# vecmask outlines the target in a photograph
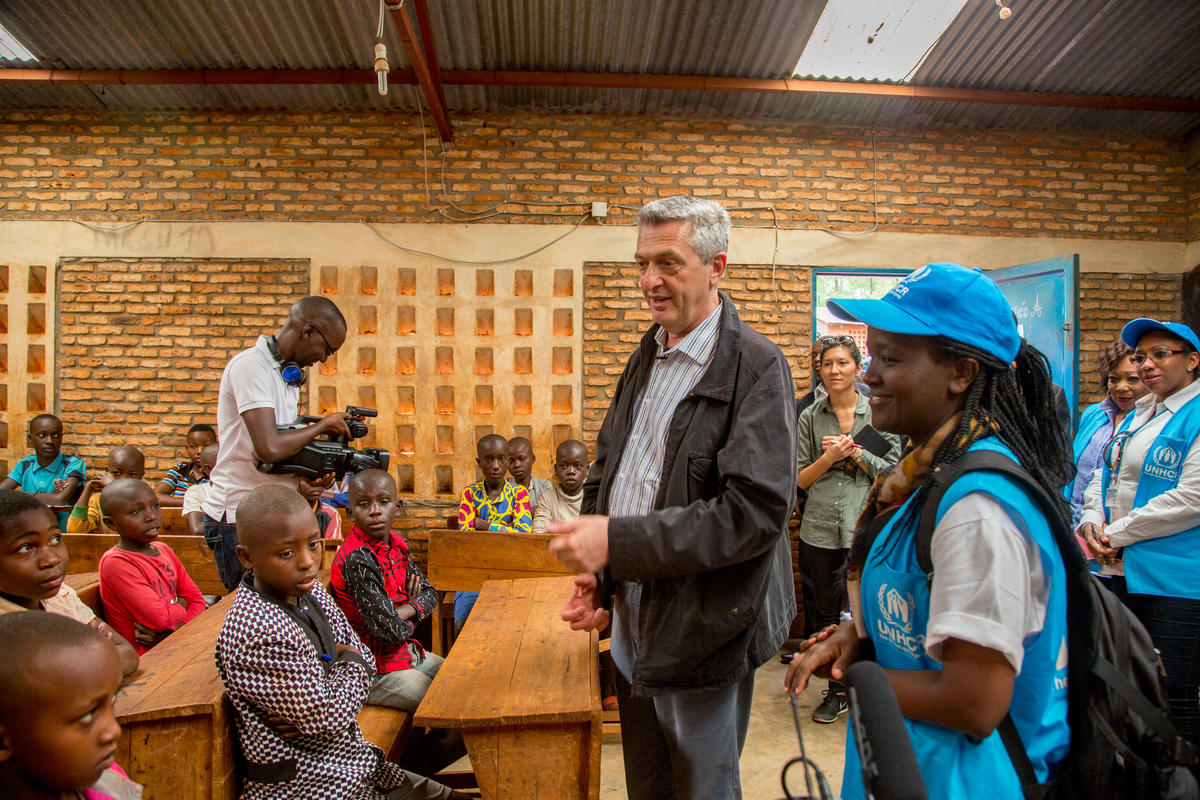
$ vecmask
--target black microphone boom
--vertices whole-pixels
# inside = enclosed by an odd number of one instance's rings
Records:
[[[853,665],[846,671],[845,680],[849,702],[849,715],[861,764],[867,797],[876,800],[927,800],[928,796],[903,717],[886,673],[877,663],[863,661]]]

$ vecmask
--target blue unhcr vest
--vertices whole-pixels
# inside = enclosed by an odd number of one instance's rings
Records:
[[[1077,464],[1084,451],[1095,435],[1101,428],[1113,424],[1107,412],[1103,407],[1103,403],[1096,403],[1087,407],[1081,415],[1078,426],[1078,431],[1073,442],[1073,461]]]
[[[1140,541],[1124,547],[1124,560],[1127,588],[1130,593],[1200,600],[1200,582],[1196,578],[1195,571],[1200,553],[1200,526],[1159,538]],[[1139,475],[1132,508],[1139,508],[1158,495],[1175,488],[1178,483],[1183,462],[1200,432],[1200,398],[1193,398],[1171,416],[1148,449]],[[1106,521],[1110,521],[1107,500],[1112,473],[1106,462],[1103,466],[1102,482]],[[1122,424],[1119,432],[1125,432],[1131,427],[1132,417],[1131,413]]]
[[[1052,777],[1053,766],[1063,759],[1069,750],[1066,680],[1067,671],[1065,570],[1057,545],[1041,511],[1010,478],[986,471],[971,471],[950,485],[937,512],[937,520],[958,500],[972,492],[984,492],[1004,507],[1012,521],[1036,544],[1050,591],[1043,631],[1026,640],[1021,673],[1016,676],[1010,713],[1040,782]],[[916,556],[916,514],[899,530],[896,521],[906,517],[911,497],[883,528],[871,547],[862,576],[863,620],[881,666],[892,669],[935,670],[942,667],[926,654],[924,645],[929,616],[930,586]],[[905,722],[930,797],[939,800],[986,797],[990,800],[1023,800],[1019,779],[997,731],[981,741],[950,728],[906,718]],[[842,791],[843,798],[864,798],[860,763],[849,725]],[[1009,449],[993,436],[970,448],[995,450],[1015,459]]]

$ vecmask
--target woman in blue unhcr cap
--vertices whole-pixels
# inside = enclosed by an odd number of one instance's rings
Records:
[[[996,284],[980,271],[952,264],[930,264],[910,274],[881,300],[830,300],[827,308],[838,317],[866,323],[871,361],[866,376],[875,427],[909,437],[911,444],[895,468],[880,475],[871,490],[849,555],[847,582],[854,619],[808,640],[789,668],[785,687],[798,694],[813,673],[840,679],[850,664],[873,647],[875,660],[886,669],[906,722],[930,798],[1022,798],[1020,783],[996,728],[1010,713],[1040,782],[1049,779],[1068,750],[1065,569],[1084,569],[1077,543],[1057,541],[1038,505],[1016,482],[997,472],[969,471],[952,482],[939,505],[932,541],[932,580],[928,580],[915,552],[916,525],[933,471],[972,450],[995,450],[1019,462],[1049,494],[1064,504],[1061,488],[1074,473],[1065,434],[1057,422],[1046,357],[1020,339],[1013,314]],[[842,796],[864,797],[859,758],[849,734]],[[1070,567],[1063,566],[1064,547],[1072,553]]]
[[[1108,571],[1124,575],[1124,593],[1119,578],[1113,579],[1114,588],[1146,628],[1161,656],[1166,674],[1166,691],[1172,719],[1183,736],[1196,743],[1200,720],[1200,573],[1200,449],[1191,446],[1200,433],[1200,388],[1200,340],[1189,326],[1139,317],[1125,325],[1120,338],[1134,350],[1133,356],[1149,394],[1139,400],[1104,450],[1100,466],[1084,494],[1084,507],[1078,528],[1094,558]]]

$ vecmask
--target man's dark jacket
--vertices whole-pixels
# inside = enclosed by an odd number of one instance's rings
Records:
[[[633,671],[632,686],[637,694],[655,694],[667,689],[730,686],[776,654],[796,613],[787,525],[796,486],[794,387],[787,359],[771,341],[741,323],[731,300],[721,295],[721,327],[712,362],[693,390],[678,404],[670,422],[661,479],[651,514],[609,520],[609,567],[601,574],[601,591],[612,591],[614,581],[642,580],[639,649]],[[598,436],[595,461],[584,487],[581,513],[608,514],[611,489],[657,349],[654,324],[629,359]]]

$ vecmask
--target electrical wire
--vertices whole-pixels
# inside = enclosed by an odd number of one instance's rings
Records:
[[[375,228],[374,224],[366,222],[361,223],[387,244],[402,251],[415,255],[437,259],[449,263],[468,265],[488,265],[512,263],[519,261],[536,254],[550,247],[575,232],[591,215],[590,211],[583,214],[572,228],[531,251],[515,256],[497,259],[477,260],[468,260],[456,259],[434,253],[409,248],[392,241]]]

